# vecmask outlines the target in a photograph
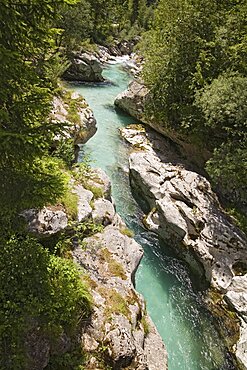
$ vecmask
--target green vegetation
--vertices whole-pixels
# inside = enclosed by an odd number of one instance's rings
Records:
[[[24,344],[23,338],[33,331],[33,327],[38,326],[41,333],[51,338],[54,344],[61,333],[65,332],[71,335],[75,329],[80,317],[89,317],[92,301],[87,288],[80,278],[75,266],[72,262],[49,254],[34,238],[27,237],[17,238],[12,237],[9,241],[1,242],[0,257],[0,321],[1,369],[25,369],[26,358],[23,356]]]
[[[73,339],[76,335],[76,328],[81,320],[89,317],[91,311],[92,301],[86,284],[71,261],[58,257],[58,249],[64,249],[60,240],[58,244],[53,239],[54,249],[46,247],[44,240],[38,240],[28,235],[23,225],[23,221],[19,214],[26,208],[40,208],[46,205],[57,206],[60,198],[72,217],[75,217],[76,200],[68,189],[68,177],[64,169],[65,165],[63,161],[69,154],[62,156],[65,147],[61,145],[55,156],[51,157],[50,153],[54,140],[58,135],[62,138],[65,127],[60,123],[55,123],[50,116],[53,96],[58,89],[58,77],[62,73],[64,65],[60,57],[56,43],[61,31],[53,27],[60,8],[76,1],[60,0],[56,2],[49,0],[42,2],[21,0],[17,2],[3,0],[0,6],[0,50],[1,68],[0,81],[1,85],[0,98],[0,166],[1,185],[0,198],[0,225],[1,229],[0,242],[0,369],[29,369],[33,367],[28,362],[26,341],[33,337],[47,337],[55,348],[59,337],[64,333]]]
[[[63,30],[57,39],[57,43],[63,46],[65,53],[69,58],[73,57],[73,52],[81,49],[88,50],[95,50],[94,42],[108,46],[113,46],[124,40],[135,40],[137,36],[150,27],[150,23],[153,16],[153,4],[144,0],[78,0],[75,6],[63,5],[60,9],[61,16],[56,25]]]
[[[134,232],[126,227],[125,228],[121,228],[120,231],[122,234],[132,238],[134,237]]]
[[[108,320],[110,320],[112,316],[112,314],[121,314],[127,317],[129,317],[130,313],[128,306],[128,304],[123,296],[114,289],[106,289],[102,287],[98,288],[100,294],[106,299],[106,302],[105,315]]]
[[[140,321],[143,327],[144,333],[146,337],[148,335],[150,331],[150,327],[148,322],[146,316],[142,316],[141,320]]]
[[[154,115],[156,121],[165,128],[184,136],[185,140],[210,150],[212,154],[210,161],[205,166],[216,186],[226,195],[240,205],[247,204],[247,127],[246,112],[247,58],[246,33],[247,6],[244,0],[236,2],[229,0],[222,2],[217,2],[213,0],[202,1],[182,0],[177,1],[167,0],[160,0],[156,10],[152,29],[146,34],[140,46],[146,60],[143,73],[143,77],[151,92],[150,98],[146,108],[148,116]]]
[[[74,193],[73,193],[71,188],[69,186],[66,190],[66,191],[62,197],[57,201],[63,205],[69,218],[69,220],[76,220],[78,213],[78,200],[79,202],[78,195]]]
[[[111,276],[117,276],[124,280],[126,280],[127,279],[124,268],[123,267],[120,263],[116,261],[112,255],[112,253],[106,248],[102,248],[99,253],[102,260],[108,264],[108,269]]]

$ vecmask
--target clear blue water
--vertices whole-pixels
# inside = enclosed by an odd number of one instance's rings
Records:
[[[143,246],[145,254],[136,275],[136,288],[145,297],[147,304],[147,309],[164,341],[167,348],[169,370],[228,370],[232,368],[225,358],[225,353],[220,340],[209,315],[202,309],[199,296],[193,292],[192,285],[188,272],[183,263],[177,260],[167,246],[160,244],[155,235],[145,230],[141,225],[142,212],[134,200],[130,190],[127,171],[128,165],[128,148],[119,135],[119,128],[136,121],[134,119],[122,113],[115,111],[113,103],[117,94],[125,89],[130,79],[127,73],[121,69],[121,65],[111,65],[104,72],[106,78],[113,82],[113,84],[99,84],[69,85],[75,90],[85,97],[95,114],[98,130],[96,134],[84,147],[82,156],[90,154],[93,166],[102,168],[109,176],[112,182],[113,195],[118,213],[123,217],[129,228],[135,232],[135,239]]]

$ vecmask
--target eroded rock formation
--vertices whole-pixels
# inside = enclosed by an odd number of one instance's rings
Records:
[[[136,292],[134,287],[135,273],[143,254],[141,246],[132,238],[127,235],[126,226],[117,213],[111,201],[110,182],[103,170],[93,170],[83,185],[72,180],[73,191],[78,197],[78,208],[77,225],[89,222],[99,226],[103,230],[90,237],[83,238],[83,245],[75,239],[72,254],[75,263],[82,267],[87,274],[87,278],[94,301],[93,313],[90,321],[82,325],[81,343],[87,359],[84,368],[94,370],[102,368],[102,364],[115,370],[119,370],[124,368],[140,370],[167,370],[167,354],[162,340],[146,311],[144,301],[141,295]],[[30,210],[27,218],[30,231],[42,237],[46,234],[50,220],[66,217],[66,222],[59,227],[51,225],[52,234],[67,228],[67,218],[65,210],[45,209],[40,211]],[[35,370],[43,370],[48,363],[52,350],[49,340],[38,335],[33,331],[33,336],[35,340],[27,341],[28,353],[31,363],[35,365]],[[95,191],[96,187],[100,189],[102,195],[96,199],[91,189]],[[60,347],[54,353],[67,352],[70,346]],[[42,345],[41,358],[38,350]],[[69,338],[65,337],[68,345]]]
[[[130,156],[130,175],[131,183],[134,193],[145,202],[149,210],[144,221],[147,228],[156,233],[176,249],[180,256],[183,257],[200,278],[201,282],[207,282],[212,291],[219,292],[221,299],[220,304],[237,314],[236,326],[240,322],[239,340],[234,344],[234,350],[241,368],[247,369],[246,353],[247,351],[246,330],[247,314],[246,281],[247,260],[246,262],[247,242],[246,237],[231,221],[221,207],[216,196],[213,192],[209,182],[202,176],[191,170],[186,169],[186,165],[177,159],[176,152],[172,158],[171,153],[167,154],[165,141],[163,146],[156,146],[155,141],[150,141],[150,136],[146,133],[144,128],[139,126],[130,127],[122,130],[123,135],[136,149]]]
[[[104,81],[102,74],[103,69],[99,61],[92,53],[88,53],[84,53],[75,55],[71,62],[71,64],[64,74],[65,79],[70,81],[93,82],[100,82]]]
[[[60,122],[62,124],[66,124],[66,130],[64,130],[63,137],[71,138],[74,142],[74,145],[83,144],[87,142],[96,132],[96,120],[92,111],[85,100],[79,94],[75,92],[71,93],[67,92],[70,94],[68,101],[62,97],[55,96],[53,99],[53,109],[51,113],[51,117],[53,121]],[[61,137],[57,137],[56,140],[59,141]],[[66,92],[64,90],[64,95]]]

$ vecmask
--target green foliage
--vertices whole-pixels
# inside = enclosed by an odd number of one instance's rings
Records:
[[[104,261],[102,262],[107,262],[109,271],[112,276],[117,276],[121,278],[122,280],[126,280],[127,279],[125,271],[122,265],[114,259],[111,252],[106,248],[102,248],[99,253],[101,258]]]
[[[217,2],[213,0],[202,1],[182,0],[175,1],[169,0],[161,0],[156,10],[152,29],[145,36],[140,46],[146,61],[143,72],[143,77],[150,90],[150,98],[147,102],[146,109],[146,115],[154,117],[155,121],[169,130],[175,131],[196,145],[204,146],[214,153],[207,165],[207,169],[217,185],[221,185],[221,189],[236,201],[246,203],[246,171],[245,164],[239,164],[239,160],[246,161],[246,102],[247,54],[246,38],[247,28],[247,6],[245,1],[233,2],[229,0],[222,2]]]
[[[18,163],[15,163],[15,167],[1,167],[1,162],[0,165],[1,187],[0,202],[0,222],[2,234],[16,227],[15,221],[21,211],[28,208],[41,207],[46,203],[54,204],[57,198],[62,196],[66,187],[67,179],[60,170],[58,164],[54,159],[47,157],[35,158],[32,163],[23,160]]]
[[[91,298],[87,288],[80,278],[75,266],[72,262],[50,255],[34,238],[27,237],[18,239],[12,238],[8,241],[2,241],[0,252],[0,324],[1,368],[8,369],[24,369],[25,359],[22,355],[24,350],[24,338],[32,328],[34,321],[40,328],[40,333],[48,335],[55,341],[58,335],[65,331],[74,331],[79,319],[88,317],[91,311]]]
[[[90,185],[87,183],[85,183],[85,185],[86,189],[90,190],[93,194],[95,199],[102,198],[104,196],[104,192],[102,188],[98,186]]]
[[[104,226],[100,224],[97,224],[91,220],[87,220],[76,225],[72,225],[73,229],[75,233],[74,236],[78,238],[78,241],[83,241],[84,238],[87,237],[91,236],[99,232],[102,232],[104,228]]]
[[[1,181],[0,194],[0,213],[1,227],[8,228],[16,215],[25,208],[40,207],[48,202],[53,203],[57,197],[61,196],[64,188],[64,179],[54,161],[47,158],[48,150],[52,145],[55,135],[63,133],[63,125],[52,122],[49,117],[54,89],[57,83],[57,69],[59,58],[55,44],[55,38],[60,31],[52,27],[57,14],[57,6],[65,2],[61,0],[55,4],[52,0],[38,3],[34,1],[27,2],[23,0],[18,2],[6,0],[1,4],[0,23],[0,49],[1,69],[0,82],[1,86],[0,97],[0,170]]]
[[[153,14],[153,7],[145,0],[81,0],[73,7],[65,6],[60,9],[61,18],[57,24],[59,28],[65,30],[59,35],[58,42],[65,48],[67,56],[72,57],[75,50],[91,50],[94,42],[110,46],[114,46],[119,40],[134,39],[144,30],[149,28],[151,19]],[[136,32],[134,34],[130,31],[134,28]],[[86,45],[84,40],[87,40]]]
[[[67,168],[70,168],[72,164],[75,160],[75,156],[74,143],[73,139],[65,139],[61,138],[60,140],[56,142],[56,146],[54,151],[52,152],[52,156],[53,156],[62,160],[64,166],[65,164]]]
[[[46,368],[46,370],[66,370],[70,369],[75,370],[84,370],[84,366],[83,365],[85,361],[85,356],[81,348],[77,345],[73,350],[68,353],[67,352],[63,354],[56,355],[52,355]]]
[[[141,320],[141,324],[142,324],[145,336],[147,336],[148,335],[150,331],[150,327],[148,322],[146,316],[142,316]]]
[[[235,145],[235,143],[225,143],[221,145],[218,149],[215,149],[212,158],[207,162],[206,167],[207,170],[213,180],[215,185],[219,184],[222,192],[226,195],[230,193],[232,201],[237,203],[241,203],[241,201],[247,202],[246,196],[247,192],[247,147],[246,141]]]
[[[72,189],[68,186],[65,192],[62,197],[57,201],[60,203],[65,207],[66,213],[68,216],[69,220],[76,220],[78,215],[78,204],[79,198],[78,200],[78,195],[72,192]]]
[[[127,228],[121,228],[120,231],[122,234],[132,238],[134,237],[134,232],[126,227]]]
[[[220,143],[227,137],[237,141],[247,140],[247,108],[246,104],[247,98],[247,77],[244,77],[236,73],[222,74],[216,79],[214,79],[210,85],[205,86],[205,88],[199,92],[196,97],[195,103],[202,112],[205,119],[205,125],[210,128],[210,131]]]

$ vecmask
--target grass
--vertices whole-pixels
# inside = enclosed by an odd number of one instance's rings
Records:
[[[114,259],[111,253],[107,248],[104,248],[99,251],[100,258],[105,262],[107,262],[108,266],[109,273],[114,276],[120,277],[122,280],[126,280],[127,278],[125,272],[125,271],[122,265]]]
[[[73,194],[70,188],[67,188],[66,192],[65,193],[61,199],[59,201],[64,207],[66,211],[67,217],[68,215],[69,220],[76,220],[78,213],[78,200],[79,202],[78,195],[74,193]]]
[[[141,320],[140,321],[144,331],[145,336],[147,336],[150,332],[150,327],[148,322],[146,316],[142,316]]]
[[[121,228],[120,231],[122,234],[132,238],[134,237],[134,232],[126,227],[127,228]]]
[[[100,287],[99,292],[103,297],[106,301],[105,306],[105,315],[107,320],[111,320],[112,314],[121,314],[126,317],[130,318],[130,312],[125,298],[119,293],[114,289],[111,289]]]
[[[103,198],[104,194],[103,188],[99,187],[85,183],[85,188],[93,193],[95,199],[102,198]]]

